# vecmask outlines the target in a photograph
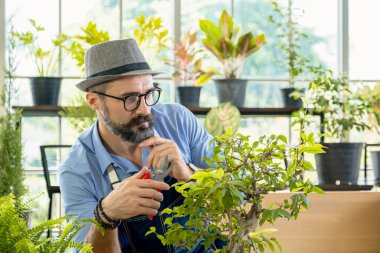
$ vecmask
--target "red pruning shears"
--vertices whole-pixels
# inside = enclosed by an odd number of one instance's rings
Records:
[[[157,169],[151,170],[145,173],[142,179],[151,179],[163,182],[165,177],[169,175],[173,168],[173,166],[169,163],[168,156],[166,155],[163,161],[159,164]],[[151,214],[149,217],[149,220],[153,220],[153,218]],[[162,191],[158,189],[157,189],[157,191]]]

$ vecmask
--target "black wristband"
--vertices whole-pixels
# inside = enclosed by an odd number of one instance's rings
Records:
[[[97,205],[98,209],[100,212],[100,213],[106,220],[107,221],[110,223],[115,223],[120,221],[121,220],[116,220],[111,218],[107,215],[105,213],[103,209],[101,204],[104,198],[102,198],[98,201]]]
[[[108,230],[112,230],[116,228],[121,224],[121,220],[120,219],[116,220],[111,218],[105,214],[103,209],[101,205],[103,198],[102,198],[98,201],[97,205],[94,210],[94,215],[95,219],[104,229]],[[101,219],[100,215],[101,214],[109,223],[104,222],[102,218]],[[100,214],[99,214],[99,212],[100,210]]]

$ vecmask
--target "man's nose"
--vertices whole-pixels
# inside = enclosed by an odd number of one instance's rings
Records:
[[[136,109],[136,114],[141,115],[145,115],[150,114],[150,106],[147,105],[144,98],[141,98],[140,104],[139,105]]]

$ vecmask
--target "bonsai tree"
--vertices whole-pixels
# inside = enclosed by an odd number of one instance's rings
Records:
[[[211,67],[207,68],[203,67],[202,54],[203,50],[199,49],[196,44],[197,40],[197,33],[189,31],[183,35],[182,39],[178,44],[174,45],[174,54],[175,60],[173,61],[167,58],[163,59],[164,63],[171,66],[175,68],[173,75],[174,78],[179,78],[180,82],[182,86],[199,86],[203,84],[208,82],[212,77],[214,75],[218,73],[217,69]]]
[[[254,37],[251,31],[239,36],[239,32],[240,28],[235,26],[233,20],[226,10],[222,11],[219,21],[219,24],[215,24],[208,20],[200,20],[199,22],[200,28],[206,37],[202,41],[202,42],[206,49],[210,51],[223,66],[223,73],[226,79],[236,79],[241,77],[242,71],[244,66],[245,60],[259,50],[266,42],[264,33]]]
[[[4,109],[3,113],[0,117],[0,196],[4,196],[12,192],[15,196],[19,197],[25,194],[27,190],[24,183],[25,175],[24,176],[22,148],[21,129],[19,125],[21,118],[21,110],[12,110],[12,99],[17,95],[18,91],[14,84],[15,74],[17,66],[15,62],[15,40],[13,33],[9,33],[8,46],[7,65],[5,69],[5,81],[1,88],[0,99],[0,106]]]
[[[13,35],[22,46],[27,48],[32,59],[35,65],[37,70],[38,76],[42,77],[53,76],[57,74],[57,66],[60,48],[62,48],[65,41],[68,40],[68,36],[63,34],[58,36],[52,40],[52,47],[49,49],[43,49],[41,45],[39,36],[41,32],[45,30],[42,26],[38,25],[34,19],[29,19],[30,23],[32,27],[32,31],[22,32],[13,32]]]
[[[195,173],[190,182],[180,182],[175,185],[176,190],[184,196],[184,203],[180,206],[165,209],[160,213],[166,216],[164,223],[168,227],[163,235],[157,233],[153,227],[147,234],[155,233],[164,245],[170,244],[182,247],[190,248],[200,240],[207,250],[217,238],[227,242],[224,248],[215,252],[264,252],[265,246],[274,251],[275,245],[282,251],[281,247],[277,239],[269,236],[276,229],[259,229],[263,224],[268,223],[273,224],[278,218],[296,219],[302,210],[308,208],[310,204],[307,195],[312,192],[323,193],[321,189],[315,186],[308,180],[303,180],[302,171],[313,170],[313,165],[304,159],[304,154],[310,154],[323,153],[323,145],[315,143],[314,133],[306,133],[302,127],[300,134],[299,143],[293,147],[289,145],[285,136],[281,135],[262,136],[256,141],[250,141],[250,137],[241,134],[231,135],[231,131],[214,139],[216,143],[213,156],[205,159],[210,164],[214,164],[215,168],[206,169]],[[264,207],[262,201],[266,194],[281,189],[288,189],[294,193],[291,198]],[[187,217],[187,222],[183,224],[176,223],[176,218]],[[283,161],[287,158],[291,159],[287,169]]]
[[[212,108],[207,114],[205,118],[205,124],[204,122],[205,127],[210,134],[214,136],[219,136],[223,134],[228,130],[235,134],[238,130],[240,126],[240,112],[237,107],[230,103],[231,102],[227,102],[221,104],[216,107]]]
[[[86,222],[90,222],[96,224],[99,230],[103,231],[100,225],[97,224],[95,220],[89,219],[76,220],[66,224],[65,220],[72,217],[65,216],[60,218],[48,220],[32,228],[28,229],[24,218],[26,212],[30,210],[34,199],[24,199],[15,198],[13,194],[0,197],[0,252],[7,252],[66,252],[67,249],[73,248],[83,252],[92,252],[92,246],[88,244],[82,244],[72,241],[73,237],[84,227]],[[59,229],[63,231],[57,238],[43,238],[42,235],[47,229]]]

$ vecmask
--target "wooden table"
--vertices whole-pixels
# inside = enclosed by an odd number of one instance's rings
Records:
[[[311,207],[300,214],[298,219],[294,221],[279,220],[273,225],[265,227],[273,227],[280,230],[271,234],[279,240],[283,248],[283,253],[380,253],[380,192],[327,192],[323,195],[312,194],[308,196],[311,202]],[[273,193],[267,195],[264,200],[264,207],[274,201],[279,201],[285,197],[289,197],[290,193]],[[269,249],[265,252],[271,252]]]

